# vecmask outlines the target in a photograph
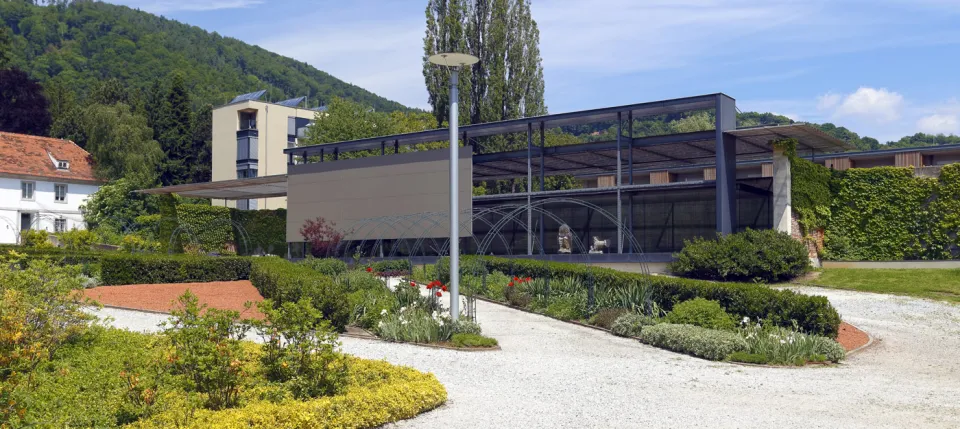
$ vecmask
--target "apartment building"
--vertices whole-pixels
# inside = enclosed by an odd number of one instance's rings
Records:
[[[259,91],[238,96],[229,103],[213,110],[212,149],[212,181],[219,181],[287,174],[287,158],[283,150],[297,145],[297,140],[304,137],[308,125],[312,123],[316,115],[322,108],[302,108],[305,96],[278,102],[261,101],[266,91]],[[286,208],[286,197],[274,197],[244,200],[233,200],[213,199],[212,204],[251,210]]]

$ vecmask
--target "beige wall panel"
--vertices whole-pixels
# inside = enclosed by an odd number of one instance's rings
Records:
[[[366,236],[387,239],[427,237],[446,237],[449,233],[449,221],[445,216],[413,226],[409,223],[394,229],[373,224],[361,227],[362,220],[378,217],[411,215],[423,213],[447,213],[449,209],[449,152],[445,150],[430,151],[307,164],[291,167],[288,179],[288,201],[287,242],[303,241],[299,230],[306,220],[322,217],[336,224],[336,229],[353,232],[352,238],[361,239]],[[458,195],[461,214],[461,236],[471,236],[472,225],[467,214],[472,210],[472,158],[471,147],[460,148],[459,173],[460,177]]]

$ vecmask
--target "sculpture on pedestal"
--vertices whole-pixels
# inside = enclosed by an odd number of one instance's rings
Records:
[[[609,246],[609,240],[601,240],[595,236],[593,238],[593,244],[590,249],[588,253],[595,254],[603,254],[605,248]]]
[[[571,247],[572,243],[572,235],[570,227],[566,224],[562,224],[559,229],[558,239],[559,247],[559,253],[564,254],[568,254],[572,253]]]

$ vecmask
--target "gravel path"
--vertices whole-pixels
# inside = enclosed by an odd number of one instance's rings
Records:
[[[807,428],[864,427],[960,427],[960,306],[900,297],[804,287],[800,292],[827,295],[846,320],[871,333],[879,342],[837,367],[793,369],[760,368],[710,362],[653,348],[632,340],[487,303],[478,302],[478,317],[485,333],[498,339],[503,350],[496,352],[457,352],[343,337],[344,351],[365,358],[381,359],[435,373],[450,393],[447,405],[419,417],[391,426],[403,428],[522,428],[748,427]],[[102,311],[116,318],[113,324],[142,331],[165,317],[106,309]]]

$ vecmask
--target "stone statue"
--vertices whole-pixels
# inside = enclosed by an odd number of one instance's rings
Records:
[[[605,248],[609,246],[609,240],[601,240],[595,236],[593,238],[593,244],[590,249],[588,253],[595,254],[603,254]]]
[[[559,247],[559,253],[564,254],[568,254],[572,253],[571,244],[572,246],[572,235],[570,227],[566,224],[562,224],[559,229],[558,239]]]

